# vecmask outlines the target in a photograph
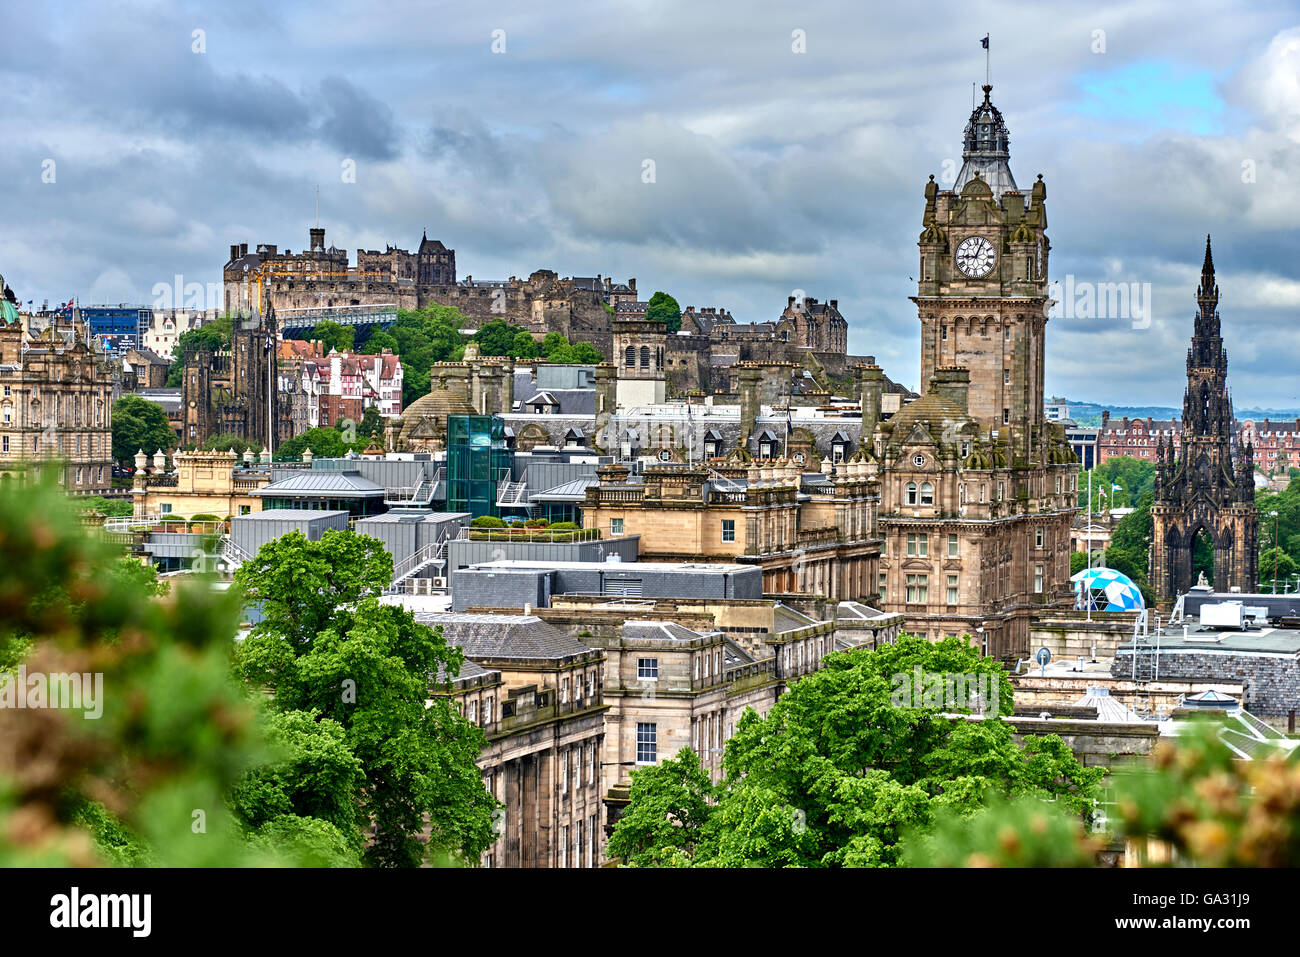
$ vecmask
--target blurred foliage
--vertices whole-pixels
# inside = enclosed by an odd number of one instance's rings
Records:
[[[229,676],[229,655],[239,613],[238,600],[198,579],[163,591],[151,569],[120,560],[120,551],[83,527],[77,511],[49,477],[37,484],[0,486],[0,657],[12,663],[17,652],[28,673],[102,675],[101,717],[75,708],[0,708],[0,866],[137,864],[165,866],[230,866],[302,863],[292,850],[253,846],[225,801],[230,788],[246,770],[267,756],[249,697]]]
[[[1217,722],[1203,719],[1192,722],[1181,736],[1161,739],[1149,763],[1125,765],[1114,770],[1111,781],[1115,796],[1109,839],[1126,843],[1132,866],[1263,867],[1294,867],[1300,864],[1300,752],[1275,753],[1260,760],[1242,761],[1219,739]],[[1100,834],[1086,835],[1075,817],[1057,805],[1023,800],[1008,803],[992,802],[973,816],[941,818],[931,832],[909,834],[905,842],[904,862],[917,866],[970,866],[1027,867],[1095,866],[1104,840]]]
[[[951,637],[937,643],[903,634],[895,644],[828,655],[821,670],[796,681],[763,719],[747,710],[724,749],[722,782],[713,788],[693,755],[684,750],[676,759],[632,772],[631,804],[614,829],[609,852],[636,866],[888,866],[898,863],[900,838],[909,827],[927,828],[939,814],[971,815],[995,795],[1050,797],[1081,822],[1090,819],[1103,770],[1082,767],[1059,737],[1028,738],[1019,746],[1006,721],[956,718],[971,709],[951,700],[933,708],[899,696],[900,678],[911,682],[918,667],[923,674],[998,676],[997,714],[1011,713],[1013,692],[998,662],[981,656],[967,639]]]

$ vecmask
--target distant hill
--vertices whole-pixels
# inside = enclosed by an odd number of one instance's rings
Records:
[[[1102,411],[1109,409],[1112,420],[1128,417],[1132,419],[1137,418],[1169,419],[1182,416],[1182,407],[1101,405],[1096,403],[1066,399],[1071,411],[1071,418],[1082,426],[1100,426]],[[1235,413],[1238,420],[1251,419],[1258,421],[1266,418],[1275,421],[1293,420],[1300,416],[1300,409],[1264,409],[1236,408]]]

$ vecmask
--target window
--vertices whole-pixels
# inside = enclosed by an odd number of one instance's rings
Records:
[[[592,814],[589,819],[588,834],[588,850],[587,867],[595,867],[597,835],[597,822],[596,815]]]
[[[587,673],[587,697],[594,697],[595,687],[595,672],[593,671]]]
[[[721,523],[721,537],[722,542],[726,543],[735,541],[735,521],[730,519],[724,519]]]
[[[657,658],[638,658],[638,679],[643,680],[657,680],[658,674],[658,665]]]
[[[987,485],[981,483],[980,490],[980,503],[985,503],[987,500]]]
[[[945,342],[948,338],[948,328],[945,323],[945,325],[941,325],[941,339]]]
[[[928,555],[928,534],[924,533],[907,533],[906,553],[908,556],[925,557]]]
[[[694,680],[698,681],[701,675],[700,662],[700,656],[696,656],[694,660]]]
[[[561,680],[560,691],[560,696],[559,700],[562,705],[568,702],[569,686],[569,679],[566,677]]]
[[[573,755],[573,790],[576,797],[581,787],[582,761],[583,752],[581,748],[575,748]]]
[[[636,760],[638,764],[652,764],[657,762],[657,725],[653,723],[642,723],[638,722],[636,728]]]
[[[241,516],[250,514],[251,510],[251,506],[247,505],[240,505],[239,508],[240,509],[239,513]]]
[[[1010,341],[1011,337],[1011,331],[1009,326],[1004,328],[1004,341]]]
[[[920,493],[920,505],[933,505],[933,487],[931,483],[926,482],[921,484]]]
[[[160,514],[167,514],[171,513],[172,509],[171,503],[160,503]]]
[[[997,487],[997,501],[1002,501],[1004,496],[1004,482],[998,482]]]
[[[721,678],[722,673],[722,653],[719,649],[714,656],[715,674]]]
[[[595,783],[599,775],[599,751],[596,745],[592,744],[589,768],[589,783]]]
[[[1035,529],[1035,547],[1041,549],[1044,545],[1044,530],[1041,526]]]
[[[621,518],[611,518],[610,523],[611,536],[622,536],[624,533],[624,520]]]
[[[488,696],[485,702],[483,718],[484,718],[484,725],[489,724],[493,721],[494,701],[494,696]]]
[[[907,574],[906,579],[906,602],[911,603],[926,603],[928,599],[928,575],[922,574]]]
[[[10,440],[9,436],[4,436],[2,440],[2,449],[3,453],[8,454],[10,450],[9,444]]]
[[[477,724],[477,701],[472,699],[469,703],[467,720],[472,724]]]
[[[1004,425],[1009,424],[1010,422],[1010,412],[1009,408],[1004,408],[1002,411],[1002,421]]]
[[[561,794],[567,793],[569,770],[569,753],[567,749],[562,753],[561,770],[559,777],[559,785]]]
[[[710,659],[708,653],[703,653],[703,678],[707,681],[710,677]]]
[[[570,829],[569,825],[563,825],[563,838],[560,844],[559,851],[559,866],[563,868],[568,866],[567,857],[567,853]]]
[[[916,505],[918,492],[916,483],[908,482],[906,486],[906,504],[911,505]]]
[[[958,602],[958,576],[954,574],[947,575],[946,598],[947,605],[956,605]]]
[[[958,557],[958,534],[949,532],[947,540],[947,556],[951,558]]]
[[[1037,594],[1041,594],[1043,590],[1043,566],[1039,565],[1035,565],[1034,582],[1034,592]]]
[[[879,573],[878,590],[878,595],[881,601],[885,600],[887,587],[887,573]]]

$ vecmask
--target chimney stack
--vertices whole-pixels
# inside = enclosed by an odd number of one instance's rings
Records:
[[[322,227],[314,227],[309,229],[310,243],[310,251],[323,251],[325,248],[324,239],[325,241],[325,229]]]
[[[961,367],[937,368],[931,379],[930,390],[940,395],[959,407],[964,412],[969,411],[968,396],[970,381],[970,374],[968,369]]]

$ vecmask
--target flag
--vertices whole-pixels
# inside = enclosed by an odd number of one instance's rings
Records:
[[[1112,491],[1117,491],[1122,490],[1122,486],[1118,484],[1112,484],[1111,487]]]
[[[987,33],[986,36],[980,40],[983,49],[989,49],[989,36]]]

